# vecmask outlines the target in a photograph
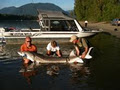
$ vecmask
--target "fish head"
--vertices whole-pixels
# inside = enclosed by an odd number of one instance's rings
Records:
[[[23,52],[18,51],[17,53],[21,56],[23,57],[27,55]]]
[[[19,55],[25,58],[30,60],[30,61],[34,62],[34,55],[30,52],[18,52]]]

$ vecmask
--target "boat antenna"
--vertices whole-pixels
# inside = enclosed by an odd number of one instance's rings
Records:
[[[34,3],[34,0],[32,0],[32,3]]]
[[[36,11],[37,13],[37,7],[33,4],[35,4],[34,1],[35,0],[32,0],[32,3],[33,7]]]
[[[36,21],[39,22],[39,21],[38,17],[39,18],[38,15],[39,13],[37,8],[34,4],[34,0],[30,0],[32,1],[32,5],[35,10],[35,15],[36,13],[38,18],[37,19]]]
[[[38,9],[34,4],[34,0],[30,0],[32,1],[33,8],[35,9],[35,14],[37,14],[37,18],[39,13],[38,10]],[[38,20],[38,18],[36,19]]]

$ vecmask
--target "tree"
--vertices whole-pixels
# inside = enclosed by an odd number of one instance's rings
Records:
[[[120,7],[120,0],[75,0],[74,9],[76,16],[78,20],[85,20],[85,19],[93,21],[108,21],[114,18],[120,18],[120,11],[119,13]]]

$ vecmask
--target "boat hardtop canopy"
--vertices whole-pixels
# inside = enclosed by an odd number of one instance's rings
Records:
[[[73,18],[64,13],[65,12],[59,11],[50,11],[42,10],[38,9],[38,11],[39,15],[38,13],[39,23],[41,31],[53,31],[57,32],[55,31],[59,32],[63,31],[66,32],[64,31],[70,32],[68,31],[73,31],[77,32],[82,31],[82,28],[77,21]]]
[[[55,20],[53,19],[62,20],[73,20],[75,19],[71,17],[64,13],[65,12],[59,11],[52,11],[42,10],[38,9],[38,11],[39,15],[38,13],[39,20],[43,19],[41,20],[46,19],[50,19]]]

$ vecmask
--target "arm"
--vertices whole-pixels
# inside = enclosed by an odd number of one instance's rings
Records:
[[[80,55],[80,51],[78,47],[76,46],[75,45],[76,55],[79,56]]]
[[[26,59],[26,57],[23,57],[23,60],[24,64],[28,64],[29,63],[29,59]],[[25,51],[25,46],[23,45],[25,44],[21,45],[20,50],[20,51],[24,52],[22,51]]]
[[[56,50],[58,51],[56,52],[59,58],[60,57],[62,56],[60,50]]]
[[[47,54],[48,56],[52,53],[51,52],[50,50],[47,50]]]
[[[85,51],[82,53],[81,58],[84,59],[88,51],[88,47],[85,47]]]
[[[34,44],[33,46],[34,46],[33,52],[36,52],[37,54],[37,48]]]
[[[46,48],[47,50],[46,54],[47,52],[47,56],[48,55],[52,54],[51,53],[50,43],[49,43]]]
[[[20,51],[24,51],[24,46],[22,45],[21,44]]]
[[[57,52],[56,53],[58,56],[59,57],[63,56],[62,55],[61,51],[59,46],[56,47]]]
[[[83,37],[82,40],[82,42],[85,49],[86,50],[82,53],[81,58],[84,59],[88,51],[88,46],[86,41]]]

